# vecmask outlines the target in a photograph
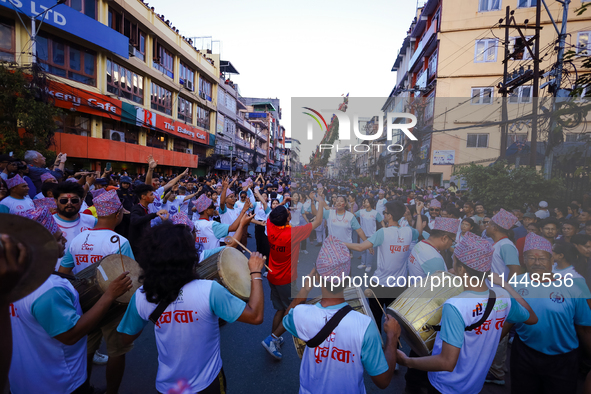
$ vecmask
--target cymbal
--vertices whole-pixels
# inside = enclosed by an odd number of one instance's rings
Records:
[[[41,224],[33,220],[20,216],[12,214],[0,214],[0,233],[4,234],[8,234],[18,242],[22,243],[27,248],[27,257],[25,273],[17,284],[10,293],[7,298],[9,302],[14,302],[30,294],[46,281],[54,270],[57,261],[59,257],[59,250],[58,245],[53,235]]]

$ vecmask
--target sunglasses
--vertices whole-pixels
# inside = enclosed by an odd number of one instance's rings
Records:
[[[79,199],[81,198],[61,198],[58,200],[60,204],[64,205],[68,203],[69,201],[74,205],[79,204],[81,200]]]
[[[433,211],[438,212],[441,210],[437,208],[430,208],[429,211]]]
[[[483,224],[487,224],[491,221],[483,221]]]

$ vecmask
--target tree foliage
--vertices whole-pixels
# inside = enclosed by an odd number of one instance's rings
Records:
[[[499,162],[487,167],[480,166],[473,163],[456,171],[453,175],[462,176],[467,183],[470,193],[470,199],[484,203],[485,207],[491,208],[495,206],[500,206],[506,209],[522,208],[525,203],[536,205],[543,200],[552,203],[558,202],[558,197],[563,187],[562,180],[555,178],[546,181],[543,175],[533,168],[523,166],[516,168],[509,166],[504,162]]]
[[[13,152],[16,157],[23,158],[25,150],[35,150],[40,152],[49,158],[56,154],[48,150],[52,143],[54,132],[56,128],[55,117],[61,115],[61,110],[53,106],[45,90],[46,80],[44,75],[33,70],[25,70],[10,68],[0,63],[0,151],[7,152]]]

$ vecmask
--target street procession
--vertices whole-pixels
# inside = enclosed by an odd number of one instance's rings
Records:
[[[591,141],[589,130],[591,12],[583,0],[446,0],[298,3],[164,0],[9,0],[0,2],[0,394],[218,394],[233,393],[576,394],[591,394]],[[283,72],[270,77],[267,58]]]

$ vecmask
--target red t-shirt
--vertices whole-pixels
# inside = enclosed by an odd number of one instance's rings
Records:
[[[270,248],[269,262],[268,266],[274,272],[269,272],[267,278],[269,282],[275,285],[283,285],[288,284],[296,280],[297,272],[297,262],[299,257],[300,247],[300,242],[309,237],[313,228],[311,223],[301,226],[292,227],[288,226],[279,227],[274,225],[267,219],[267,231]],[[291,263],[292,261],[296,262],[293,269]]]

